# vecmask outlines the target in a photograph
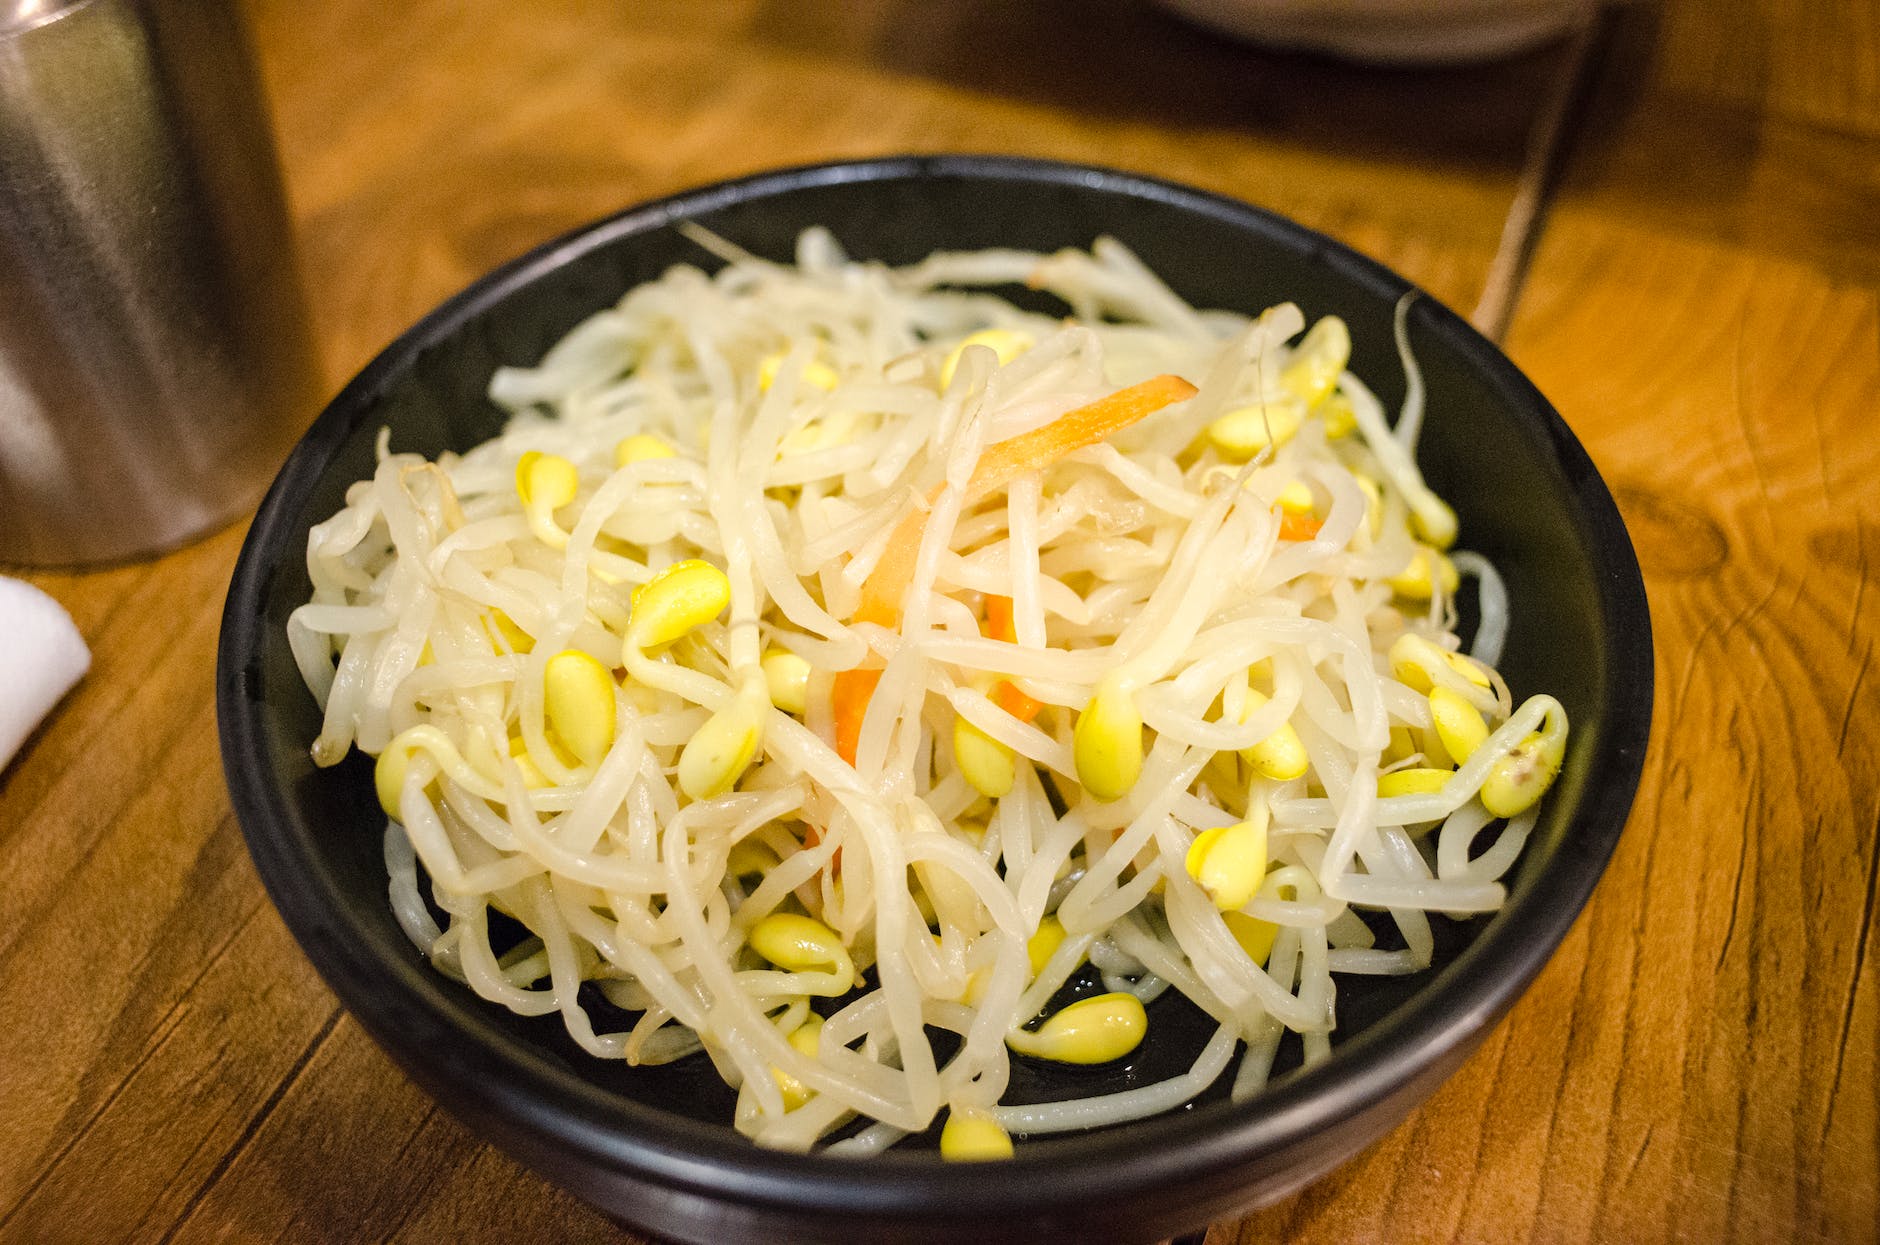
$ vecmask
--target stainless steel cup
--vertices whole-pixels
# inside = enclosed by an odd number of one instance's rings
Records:
[[[116,560],[165,549],[213,529],[252,505],[311,414],[320,389],[265,107],[243,29],[228,0],[0,0],[0,562],[46,565]]]

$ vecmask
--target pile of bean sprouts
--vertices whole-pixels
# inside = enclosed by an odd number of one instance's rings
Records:
[[[533,366],[498,370],[488,392],[510,418],[494,440],[431,460],[380,444],[377,468],[308,539],[312,599],[288,623],[295,659],[325,715],[314,758],[397,754],[384,847],[395,916],[435,968],[515,1013],[558,1016],[592,1055],[652,1065],[703,1054],[738,1093],[735,1127],[764,1146],[872,1153],[952,1113],[1026,1136],[1106,1125],[1172,1110],[1228,1075],[1236,1101],[1266,1084],[1283,1033],[1299,1033],[1307,1066],[1329,1057],[1337,974],[1412,974],[1431,963],[1430,915],[1494,911],[1535,811],[1496,818],[1477,795],[1493,769],[1566,728],[1557,702],[1539,695],[1518,707],[1495,670],[1508,614],[1500,580],[1480,556],[1442,553],[1454,521],[1414,464],[1425,395],[1398,325],[1409,396],[1394,422],[1340,358],[1330,399],[1307,405],[1283,383],[1306,321],[1292,304],[1255,316],[1192,308],[1113,239],[1080,251],[940,253],[906,268],[850,260],[826,231],[807,231],[792,264],[763,261],[696,230],[717,271],[679,265],[581,323]],[[1186,1075],[1122,1092],[1044,1104],[1005,1103],[1013,1047],[1073,975],[1095,969],[1107,989],[1148,1001],[1173,988],[1219,1026]],[[1195,395],[983,495],[966,488],[986,449],[1150,376],[1173,373],[1194,383]],[[762,702],[755,755],[723,793],[691,799],[675,779],[681,750],[781,652],[808,662],[800,712]],[[649,657],[661,678],[620,673],[636,587],[691,558],[721,570],[731,589],[725,612]],[[1250,950],[1185,862],[1198,834],[1260,817],[1268,868],[1240,915],[1271,928],[1263,958]],[[1143,722],[1141,774],[1120,798],[1099,801],[1079,782],[1073,728],[1104,680],[1125,688]],[[545,716],[545,663],[573,649],[611,669],[617,727],[598,759],[574,758]],[[842,940],[856,979],[770,963],[749,945],[750,930],[780,911],[810,917]],[[897,625],[853,621],[865,582],[912,511],[926,511]],[[960,717],[1018,758],[1011,791],[989,799],[962,774],[951,743]],[[518,492],[517,464],[530,451],[573,463],[579,488],[545,529]],[[880,668],[850,764],[836,751],[830,689],[838,671]],[[1437,744],[1429,694],[1439,686],[1468,699],[1490,731],[1460,764]],[[1251,407],[1287,416],[1288,431],[1242,461],[1207,435],[1220,417]],[[1278,781],[1254,771],[1241,753],[1289,725],[1310,760],[1307,773]],[[1461,654],[1453,587],[1452,566],[1480,601],[1472,650]],[[1019,284],[1057,298],[1060,315],[1024,309],[990,291]],[[1027,722],[987,695],[999,679],[1043,707]],[[1403,637],[1452,657],[1405,679]],[[1383,950],[1353,906],[1389,915],[1402,946]],[[672,452],[616,465],[619,442],[655,437]],[[986,602],[1009,598],[1013,637],[984,634]],[[1287,496],[1310,507],[1311,531],[1283,540]],[[1027,952],[1049,916],[1064,933],[1038,964]],[[601,992],[620,1031],[599,1031],[583,990]],[[815,1012],[824,1022],[812,1054],[788,1040]],[[1421,555],[1429,585],[1406,594],[1398,578]],[[493,912],[527,927],[519,946],[493,933]],[[1022,349],[959,348],[989,329]],[[1436,772],[1391,794],[1395,772]]]

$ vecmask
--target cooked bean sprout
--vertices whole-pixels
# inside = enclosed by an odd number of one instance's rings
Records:
[[[1376,397],[1349,372],[1346,328],[1282,304],[1256,317],[1192,308],[1112,239],[1084,251],[943,253],[904,269],[849,260],[826,231],[807,231],[792,266],[762,261],[695,230],[722,268],[677,267],[581,323],[532,367],[498,370],[489,395],[510,414],[501,436],[431,462],[380,441],[377,469],[308,540],[312,598],[287,624],[293,653],[325,717],[312,755],[330,766],[355,747],[375,757],[392,911],[436,967],[502,1007],[559,1019],[591,1054],[651,1064],[703,1054],[738,1093],[735,1126],[763,1145],[870,1153],[951,1115],[942,1154],[965,1160],[1009,1153],[1006,1137],[1111,1124],[1173,1109],[1232,1072],[1236,1100],[1266,1085],[1284,1032],[1298,1032],[1307,1065],[1329,1057],[1337,974],[1411,974],[1432,962],[1430,915],[1491,912],[1565,749],[1565,713],[1544,694],[1517,704],[1494,667],[1508,626],[1506,590],[1480,555],[1447,555],[1456,521],[1414,462],[1427,396],[1397,322],[1411,395],[1394,430]],[[1155,1037],[1150,1002],[1172,989],[1210,1016],[1215,1034],[1184,1075],[1120,1093],[1039,1106],[1004,1101],[1014,1058],[1101,1064]],[[1455,630],[1459,570],[1479,586],[1478,643],[1465,655]],[[988,292],[1017,284],[1059,299],[1066,319]],[[508,946],[494,911],[529,931]],[[1374,945],[1384,917],[1401,946]]]

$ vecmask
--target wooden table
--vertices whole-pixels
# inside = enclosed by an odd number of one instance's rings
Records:
[[[1315,1188],[1211,1233],[1211,1241],[1857,1240],[1876,1236],[1880,957],[1874,920],[1880,792],[1880,595],[1870,592],[1880,516],[1880,24],[1869,0],[1741,0],[1722,17],[1700,0],[1626,7],[1594,37],[1468,71],[1380,71],[1240,49],[1125,0],[610,5],[252,0],[249,13],[273,103],[329,380],[335,387],[419,314],[497,261],[626,202],[769,165],[904,150],[992,150],[1107,162],[1201,184],[1276,208],[1378,257],[1489,326],[1558,405],[1616,491],[1646,571],[1658,648],[1657,724],[1632,824],[1594,900],[1541,979],[1465,1068],[1394,1134]],[[248,863],[219,770],[210,690],[219,607],[242,533],[233,529],[149,564],[31,578],[69,606],[96,655],[92,673],[0,778],[0,1239],[17,1240],[629,1240],[615,1225],[476,1139],[409,1083],[341,1010],[287,935]]]

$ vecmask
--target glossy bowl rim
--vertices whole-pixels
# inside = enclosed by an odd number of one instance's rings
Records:
[[[1616,505],[1583,448],[1551,405],[1502,352],[1436,299],[1424,297],[1418,314],[1511,402],[1511,417],[1532,423],[1572,484],[1570,508],[1590,536],[1601,622],[1612,660],[1588,784],[1571,821],[1575,838],[1544,866],[1539,885],[1507,905],[1469,946],[1410,1000],[1339,1046],[1326,1064],[1294,1074],[1262,1092],[1256,1108],[1178,1113],[1087,1136],[1059,1137],[997,1165],[946,1165],[930,1154],[888,1153],[860,1162],[761,1150],[723,1126],[677,1117],[603,1089],[495,1029],[408,964],[361,956],[370,940],[344,938],[348,903],[333,887],[308,888],[322,872],[309,845],[294,841],[283,795],[271,778],[259,699],[245,692],[258,653],[264,600],[275,562],[305,547],[293,516],[337,449],[418,357],[511,293],[600,247],[729,206],[835,183],[937,178],[1050,183],[1145,199],[1215,219],[1263,243],[1305,253],[1389,303],[1415,287],[1379,263],[1271,211],[1159,178],[1097,166],[1013,156],[915,155],[801,165],[723,181],[640,204],[571,231],[481,276],[401,334],[340,391],[297,444],[257,512],[232,577],[219,642],[216,695],[225,772],[240,825],[271,899],[326,982],[378,1041],[418,1075],[399,1039],[399,1009],[378,996],[388,989],[473,1044],[469,1062],[502,1076],[418,1074],[421,1082],[449,1085],[445,1105],[541,1138],[585,1167],[759,1210],[895,1217],[1028,1215],[1227,1176],[1263,1155],[1282,1153],[1381,1103],[1456,1052],[1470,1049],[1538,974],[1584,907],[1624,828],[1643,765],[1653,700],[1651,633],[1642,576]]]

